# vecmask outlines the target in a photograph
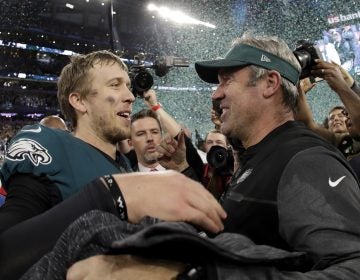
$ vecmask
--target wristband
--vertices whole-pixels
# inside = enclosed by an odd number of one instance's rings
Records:
[[[103,178],[109,190],[112,197],[116,204],[116,207],[119,213],[120,219],[126,221],[128,218],[127,213],[127,209],[125,201],[123,196],[118,185],[112,175],[105,175],[101,178]]]
[[[151,107],[152,112],[153,111],[156,111],[161,108],[162,108],[162,105],[159,103]]]

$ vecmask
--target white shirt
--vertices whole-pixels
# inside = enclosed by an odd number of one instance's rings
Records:
[[[157,171],[161,171],[166,170],[164,167],[159,164],[157,166],[150,168],[143,165],[139,162],[138,163],[138,168],[140,172],[149,172],[153,169],[155,168]]]

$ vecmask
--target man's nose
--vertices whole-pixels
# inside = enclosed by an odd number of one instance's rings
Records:
[[[148,132],[146,135],[148,143],[149,142],[153,141],[153,136],[151,132]]]
[[[212,94],[211,96],[212,100],[215,100],[223,98],[223,96],[222,91],[220,87],[218,87]]]
[[[133,103],[134,103],[135,99],[135,97],[131,90],[129,89],[127,89],[126,95],[124,97],[124,102]]]

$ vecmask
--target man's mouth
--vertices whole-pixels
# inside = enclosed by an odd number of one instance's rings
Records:
[[[150,145],[146,147],[146,151],[149,152],[156,152],[156,146],[154,145]]]
[[[130,118],[131,112],[118,112],[117,115],[124,118],[128,120],[130,120]]]

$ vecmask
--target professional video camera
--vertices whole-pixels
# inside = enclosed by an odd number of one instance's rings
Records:
[[[129,76],[131,81],[132,91],[135,96],[139,97],[143,97],[143,93],[151,88],[154,82],[153,78],[151,74],[147,69],[154,69],[157,76],[161,77],[165,76],[172,67],[189,67],[189,61],[185,58],[170,56],[166,56],[158,58],[152,63],[145,63],[145,56],[142,52],[134,57],[134,62],[129,68]]]
[[[297,47],[296,47],[294,52],[293,53],[299,62],[301,66],[302,70],[300,77],[300,79],[303,79],[312,76],[311,71],[310,73],[311,69],[315,64],[315,59],[321,59],[322,57],[321,53],[318,47],[313,43],[307,40],[299,40],[297,43]]]
[[[233,154],[231,149],[227,149],[221,146],[216,145],[211,147],[207,154],[207,161],[210,167],[212,167],[217,174],[223,176],[231,176],[233,172],[234,163],[234,159]]]

